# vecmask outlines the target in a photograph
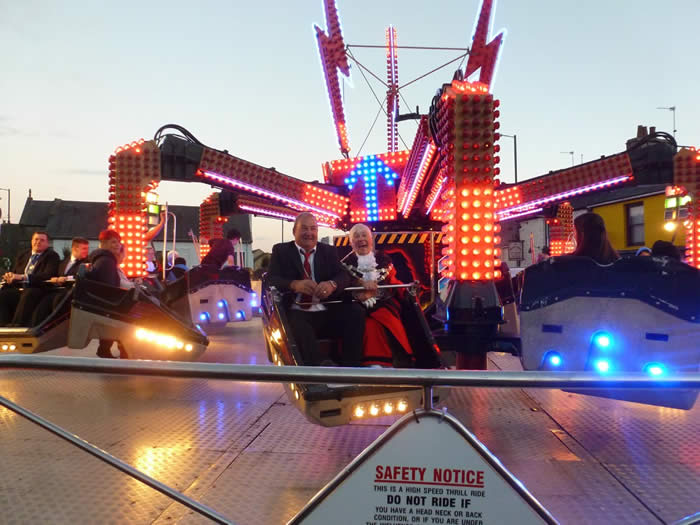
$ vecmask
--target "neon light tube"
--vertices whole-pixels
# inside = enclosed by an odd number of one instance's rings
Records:
[[[532,201],[516,206],[498,211],[497,215],[501,216],[509,213],[524,211],[537,206],[572,196],[581,193],[624,182],[631,179],[631,175],[625,175],[586,186],[580,187],[560,193]]]
[[[267,197],[289,203],[306,209],[315,211],[320,214],[334,217],[340,219],[339,215],[331,211],[316,207],[304,202],[281,195],[234,179],[211,172],[203,171],[203,175],[209,178],[218,180],[223,183],[249,191],[263,195]]]

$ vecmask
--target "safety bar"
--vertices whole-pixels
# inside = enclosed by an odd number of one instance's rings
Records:
[[[409,288],[415,286],[414,282],[409,284],[401,284],[379,285],[378,284],[377,289],[386,289]],[[359,286],[355,286],[353,287],[347,287],[342,290],[344,291],[365,291],[369,289]]]
[[[303,302],[295,301],[294,304],[301,306],[310,306],[318,304],[324,305],[333,304],[338,304],[346,302],[342,300],[329,300],[331,301],[307,302]],[[409,284],[403,284],[381,285],[377,287],[378,290],[383,289],[411,288],[415,287],[415,283],[411,283]],[[344,291],[366,291],[370,289],[362,287],[355,286],[357,287],[347,287],[342,290]]]
[[[167,272],[174,267],[174,257],[173,260],[173,264],[169,266],[167,264],[167,241],[168,221],[168,217],[172,215],[173,221],[173,227],[172,250],[173,254],[176,250],[177,219],[175,214],[169,211],[168,203],[166,201],[165,208],[164,231],[163,235],[162,272],[162,278],[165,282]]]
[[[244,365],[213,363],[196,363],[140,360],[134,361],[62,356],[16,355],[0,355],[0,368],[21,368],[134,375],[160,376],[268,382],[329,383],[348,383],[370,385],[415,386],[507,387],[514,388],[676,388],[691,389],[700,388],[700,372],[687,372],[661,377],[651,377],[644,373],[609,374],[603,377],[593,372],[495,371],[444,370],[430,369],[383,369],[300,366]]]

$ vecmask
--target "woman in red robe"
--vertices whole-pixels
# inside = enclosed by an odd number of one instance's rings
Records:
[[[381,366],[412,367],[415,359],[400,317],[402,299],[406,289],[378,289],[377,285],[402,284],[396,277],[396,271],[389,257],[381,252],[375,252],[371,230],[363,224],[356,224],[349,232],[350,241],[353,251],[343,261],[346,267],[357,280],[357,285],[364,286],[365,290],[354,293],[355,298],[367,308],[364,343],[363,363],[367,366],[377,365]]]

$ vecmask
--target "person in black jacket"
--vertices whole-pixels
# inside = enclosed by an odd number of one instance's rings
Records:
[[[85,273],[85,278],[93,280],[116,287],[120,287],[120,278],[118,268],[118,263],[121,247],[121,237],[116,231],[107,229],[102,231],[99,235],[99,248],[91,254],[89,258],[91,265],[90,270]],[[109,339],[100,339],[99,345],[97,351],[97,356],[103,358],[112,358],[111,349],[114,341]],[[123,351],[123,347],[120,347],[120,355],[127,356]]]
[[[116,287],[120,287],[120,280],[118,270],[118,259],[121,246],[121,237],[115,230],[103,230],[99,235],[99,248],[92,253],[89,258],[91,265],[90,270],[85,273],[85,278],[97,281]]]
[[[48,234],[42,231],[37,231],[32,235],[31,244],[33,249],[19,255],[12,271],[4,274],[2,278],[3,287],[0,291],[0,326],[6,326],[10,324],[17,324],[19,318],[18,314],[23,315],[23,308],[19,308],[22,295],[21,288],[28,289],[41,286],[48,280],[57,275],[60,257],[49,245],[50,240]]]
[[[350,284],[350,275],[339,262],[334,246],[318,243],[318,228],[315,216],[305,211],[297,216],[293,230],[295,241],[277,244],[273,248],[266,283],[282,291],[295,292],[294,300],[287,310],[287,314],[295,340],[299,346],[305,364],[333,364],[322,361],[317,338],[325,336],[342,338],[342,366],[361,366],[362,350],[365,322],[365,312],[358,303],[347,303],[323,305],[321,301],[338,298],[341,291]]]
[[[62,260],[58,268],[58,276],[50,279],[50,281],[54,286],[50,288],[40,289],[33,290],[34,294],[33,301],[27,311],[31,318],[30,325],[35,326],[48,317],[61,301],[68,291],[71,284],[81,265],[88,262],[89,243],[87,239],[77,237],[72,240],[71,251],[71,255]],[[25,324],[27,320],[25,317]]]

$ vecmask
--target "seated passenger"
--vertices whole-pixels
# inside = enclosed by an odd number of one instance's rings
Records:
[[[124,253],[119,233],[113,230],[103,230],[99,235],[99,249],[94,252],[90,255],[91,268],[85,274],[85,278],[93,280],[116,287],[121,287],[121,281],[119,265],[119,255]],[[107,339],[100,339],[97,352],[97,356],[103,358],[113,358],[111,351],[111,347],[114,341]],[[120,357],[127,358],[126,353],[123,348],[120,344]]]
[[[590,257],[600,264],[610,264],[621,258],[609,242],[604,222],[601,216],[594,213],[588,212],[576,217],[574,224],[575,229],[577,246],[572,255]]]
[[[323,305],[319,301],[339,297],[339,292],[349,285],[351,278],[337,258],[335,247],[318,242],[318,228],[316,219],[311,213],[305,212],[297,216],[293,229],[294,241],[277,244],[273,247],[267,278],[267,285],[276,287],[279,291],[295,291],[295,301],[287,311],[290,328],[300,349],[305,364],[318,364],[333,365],[322,358],[317,338],[326,337],[340,338],[342,342],[342,366],[361,366],[365,313],[358,303],[346,303]]]
[[[656,257],[665,256],[678,261],[681,261],[681,256],[680,251],[675,245],[668,241],[658,240],[652,245],[651,255]]]
[[[42,231],[36,231],[32,236],[31,243],[32,249],[19,255],[11,272],[5,273],[2,278],[3,284],[0,293],[0,326],[14,325],[21,326],[26,317],[31,315],[35,303],[25,304],[32,297],[31,293],[23,302],[23,294],[19,288],[29,289],[40,287],[48,280],[57,275],[60,261],[59,255],[49,247],[49,237],[47,233]]]
[[[168,273],[165,279],[169,282],[172,282],[184,276],[188,269],[185,258],[180,257],[176,257],[174,260],[174,265]]]
[[[30,314],[32,318],[28,325],[35,326],[48,317],[51,313],[60,303],[69,289],[64,286],[71,281],[77,273],[80,266],[88,261],[89,244],[87,239],[77,237],[72,240],[71,249],[71,256],[63,260],[60,264],[58,270],[58,276],[50,279],[50,282],[56,286],[51,288],[37,289],[34,293],[37,295],[35,304],[37,305]]]
[[[201,265],[211,265],[221,269],[224,265],[229,266],[236,266],[238,261],[236,261],[236,252],[235,247],[240,241],[241,235],[239,231],[235,229],[231,229],[225,235],[225,239],[211,239],[209,242],[211,249],[201,261]]]
[[[400,317],[401,309],[400,300],[406,289],[389,290],[378,290],[377,285],[402,284],[396,277],[396,271],[389,257],[381,252],[374,252],[373,240],[371,231],[365,224],[355,224],[348,233],[353,251],[344,260],[347,267],[356,278],[358,284],[365,287],[366,291],[354,292],[354,296],[367,310],[363,348],[363,365],[368,366],[383,366],[412,367],[414,363],[413,352]]]
[[[652,251],[649,247],[644,246],[640,248],[635,252],[635,256],[646,257],[648,257],[652,255]]]

